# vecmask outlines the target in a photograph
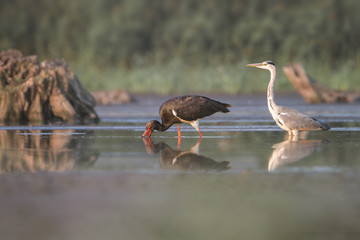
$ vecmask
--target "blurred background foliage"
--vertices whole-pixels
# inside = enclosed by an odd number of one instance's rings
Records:
[[[223,92],[233,94],[265,91],[269,74],[259,70],[249,69],[244,66],[248,63],[273,60],[279,68],[279,81],[276,86],[280,90],[294,90],[281,71],[281,66],[288,62],[295,61],[301,63],[312,77],[330,87],[342,90],[360,90],[360,13],[360,0],[315,0],[311,1],[271,0],[209,0],[205,1],[181,0],[61,0],[54,1],[42,0],[2,0],[0,4],[0,50],[15,48],[21,50],[24,55],[38,55],[41,60],[56,58],[63,58],[69,63],[84,85],[91,90],[121,88],[136,92],[153,92],[162,94],[192,92]]]

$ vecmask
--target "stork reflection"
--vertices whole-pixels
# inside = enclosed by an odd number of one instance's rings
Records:
[[[298,139],[294,139],[290,137],[284,141],[273,145],[274,150],[269,160],[268,167],[268,171],[272,171],[276,169],[281,166],[295,162],[300,160],[310,155],[314,152],[319,150],[329,141],[323,140],[314,140]]]
[[[184,151],[179,149],[175,150],[167,144],[163,142],[153,144],[150,138],[143,138],[146,150],[149,154],[153,154],[157,153],[161,151],[160,162],[161,168],[166,169],[189,170],[214,170],[221,171],[230,169],[229,162],[227,161],[218,162],[210,158],[200,155],[199,156],[199,152],[200,140],[188,151]]]

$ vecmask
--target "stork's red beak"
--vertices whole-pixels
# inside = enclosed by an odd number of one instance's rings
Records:
[[[152,133],[153,132],[149,129],[146,129],[142,135],[142,137],[146,137],[146,136],[150,137]]]

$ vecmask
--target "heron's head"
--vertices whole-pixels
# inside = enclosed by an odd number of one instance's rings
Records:
[[[157,130],[159,126],[160,125],[161,125],[159,121],[155,120],[151,120],[153,121],[149,121],[146,125],[146,128],[143,134],[142,133],[142,137],[148,136],[149,138],[154,130],[155,129]]]
[[[252,67],[256,67],[258,68],[270,70],[270,69],[275,68],[275,64],[271,61],[265,61],[261,63],[257,63],[249,64],[246,66]]]

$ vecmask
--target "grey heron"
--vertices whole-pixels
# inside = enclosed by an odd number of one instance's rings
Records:
[[[288,107],[279,106],[275,103],[274,98],[274,86],[276,78],[276,68],[274,63],[270,61],[265,61],[261,63],[248,64],[247,66],[251,67],[255,67],[268,70],[270,71],[270,81],[268,85],[267,93],[267,97],[268,109],[277,125],[281,128],[287,131],[290,137],[298,137],[299,131],[320,130],[329,130],[330,128],[327,124],[307,115],[296,110]]]

